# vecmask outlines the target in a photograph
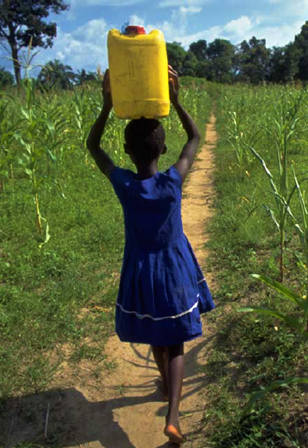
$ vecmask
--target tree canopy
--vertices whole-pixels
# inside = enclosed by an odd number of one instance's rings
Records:
[[[76,75],[73,71],[72,67],[68,65],[65,65],[56,59],[53,61],[49,61],[41,70],[38,76],[38,82],[46,89],[54,88],[71,89],[76,80]]]
[[[16,81],[19,85],[21,77],[21,70],[19,58],[19,50],[23,47],[27,47],[31,41],[32,48],[41,47],[46,48],[52,46],[53,39],[56,35],[56,22],[45,22],[46,17],[52,12],[57,14],[68,9],[69,5],[65,4],[63,0],[0,0],[0,39],[7,42],[9,46],[11,55],[13,62]]]
[[[302,27],[301,32],[295,37],[294,41],[282,47],[267,48],[265,39],[259,39],[254,36],[248,41],[244,40],[236,46],[226,39],[217,39],[209,43],[202,39],[192,43],[187,51],[178,42],[168,43],[167,48],[169,63],[178,71],[179,75],[186,75],[203,77],[211,81],[224,83],[241,82],[248,82],[254,84],[259,84],[263,82],[287,83],[298,80],[308,82],[308,20]]]

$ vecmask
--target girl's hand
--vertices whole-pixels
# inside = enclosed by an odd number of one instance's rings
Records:
[[[102,84],[102,93],[104,100],[104,106],[110,108],[108,109],[112,109],[113,104],[112,103],[111,89],[110,84],[110,79],[109,70],[108,68],[105,72]]]
[[[179,88],[180,88],[179,84],[179,80],[177,72],[173,69],[171,65],[168,65],[169,84],[169,88],[170,100],[173,105],[178,104]]]

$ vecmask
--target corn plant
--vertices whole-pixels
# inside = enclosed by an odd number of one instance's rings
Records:
[[[109,145],[110,148],[113,148],[114,153],[113,157],[116,164],[120,166],[124,166],[124,131],[125,127],[129,120],[122,120],[116,119],[114,114],[112,111],[110,118],[110,120],[105,132],[104,139],[105,145]]]
[[[63,157],[64,149],[68,143],[69,137],[69,117],[65,114],[65,109],[61,103],[57,102],[53,102],[49,103],[45,102],[44,107],[40,106],[40,121],[41,131],[38,136],[38,143],[45,148],[46,166],[49,179],[53,176],[52,178],[56,185],[59,186],[60,178],[61,160],[63,163]]]
[[[230,115],[228,133],[228,138],[231,145],[236,154],[238,164],[240,167],[250,165],[254,159],[249,148],[250,146],[254,146],[260,138],[261,128],[250,127],[246,127],[242,126],[241,120],[239,116],[236,111],[230,111],[229,114]]]
[[[289,216],[293,219],[295,219],[290,209],[290,201],[293,194],[288,185],[288,173],[289,169],[288,158],[291,140],[297,129],[299,121],[298,113],[303,98],[304,92],[298,97],[285,99],[285,92],[279,104],[275,106],[276,116],[271,116],[273,129],[268,128],[268,132],[272,134],[276,145],[277,178],[275,179],[271,172],[268,168],[265,161],[251,145],[248,146],[252,153],[260,163],[265,173],[269,180],[271,189],[275,199],[275,210],[265,204],[264,207],[273,221],[280,235],[280,281],[283,282],[284,260],[285,233],[287,217]],[[291,103],[290,105],[287,100]]]
[[[35,94],[35,80],[28,78],[23,81],[22,86],[25,92],[26,100],[25,105],[21,106],[20,110],[23,117],[21,122],[23,129],[14,133],[14,137],[20,146],[20,154],[18,158],[19,165],[27,176],[31,184],[32,190],[32,194],[35,207],[36,223],[39,235],[43,237],[43,230],[44,230],[43,244],[47,242],[50,238],[48,221],[41,215],[41,209],[40,192],[44,184],[50,184],[53,178],[48,175],[48,161],[46,164],[46,159],[55,162],[56,158],[56,153],[55,148],[64,141],[62,136],[66,125],[66,119],[62,117],[57,111],[51,111],[51,114],[41,109],[38,104]],[[43,229],[43,222],[45,223],[45,229]]]
[[[284,285],[264,275],[253,274],[252,276],[273,289],[286,299],[295,304],[298,310],[302,312],[302,317],[298,318],[283,312],[278,309],[264,307],[254,306],[240,307],[237,312],[253,312],[258,314],[270,316],[280,320],[297,332],[303,339],[304,342],[308,343],[308,329],[307,325],[308,309],[308,301],[307,296],[303,297]],[[268,387],[263,388],[259,391],[252,394],[244,410],[245,413],[250,412],[253,406],[256,401],[263,398],[266,394],[274,391],[281,387],[286,387],[293,384],[308,384],[308,377],[290,377],[281,381],[279,380],[272,382]]]
[[[222,108],[226,111],[226,123],[227,139],[236,156],[238,168],[246,169],[254,161],[254,157],[249,149],[249,146],[255,146],[263,137],[262,131],[263,131],[262,115],[260,113],[260,108],[258,104],[258,98],[253,91],[249,90],[245,91],[241,88],[240,95],[236,89],[230,93],[229,91],[224,97],[222,103]]]
[[[294,330],[303,336],[304,340],[308,341],[307,315],[308,311],[308,300],[306,300],[306,296],[303,297],[284,285],[266,276],[257,274],[253,274],[252,277],[260,281],[273,289],[277,292],[281,294],[285,298],[292,302],[297,306],[299,310],[302,310],[303,316],[300,318],[296,318],[288,314],[282,312],[278,310],[264,307],[255,306],[243,307],[238,310],[240,312],[255,312],[259,314],[268,315],[283,321]]]
[[[243,411],[243,414],[246,415],[250,413],[253,409],[254,404],[260,399],[264,399],[266,395],[275,391],[281,388],[286,388],[293,385],[300,384],[308,384],[308,378],[304,377],[291,377],[283,380],[278,380],[274,381],[267,387],[262,387],[261,390],[256,392],[251,395]]]
[[[295,187],[297,192],[300,205],[301,213],[301,222],[299,223],[297,219],[295,222],[295,228],[298,234],[302,248],[304,257],[305,258],[305,262],[304,266],[307,272],[306,283],[306,298],[304,312],[304,326],[305,324],[308,332],[308,214],[307,207],[305,201],[305,192],[301,188],[295,173],[293,169],[293,174],[295,183]]]
[[[88,151],[86,145],[86,141],[89,134],[93,119],[93,110],[90,103],[89,98],[85,93],[85,89],[79,93],[75,89],[72,104],[72,115],[73,113],[72,121],[72,128],[76,129],[78,138],[81,144],[85,159],[85,163],[88,164]]]
[[[8,101],[2,97],[0,100],[0,191],[3,192],[6,179],[13,178],[13,170],[14,152],[12,146],[14,139],[14,133],[18,126],[17,119],[13,120],[12,116],[8,112]]]
[[[43,230],[42,223],[43,218],[40,211],[39,190],[40,186],[43,181],[39,174],[38,164],[42,157],[43,148],[37,147],[36,142],[39,126],[39,119],[35,105],[35,91],[34,80],[28,78],[24,80],[22,86],[25,90],[26,98],[26,103],[25,107],[21,106],[21,112],[23,116],[23,122],[26,130],[22,133],[16,132],[14,136],[17,142],[20,144],[22,151],[21,157],[19,157],[19,163],[28,177],[31,183],[36,215],[36,223],[39,234],[41,235]],[[48,225],[47,227],[47,234],[48,232]]]
[[[297,309],[301,314],[299,318],[293,316],[282,312],[278,309],[255,306],[243,307],[237,310],[240,312],[254,312],[260,314],[267,315],[280,320],[290,327],[300,335],[307,344],[308,340],[308,252],[308,213],[305,201],[305,195],[301,188],[297,178],[293,169],[293,174],[295,185],[293,192],[297,190],[301,213],[301,217],[300,221],[293,217],[295,228],[298,234],[302,248],[305,261],[304,266],[307,272],[306,283],[306,291],[304,295],[300,295],[291,289],[276,281],[264,275],[253,274],[252,277],[262,282],[277,292],[286,299],[295,304]],[[308,378],[298,377],[292,377],[281,381],[275,381],[267,387],[253,394],[250,399],[246,407],[246,411],[250,410],[255,402],[263,397],[267,394],[281,387],[286,387],[293,384],[308,384]]]

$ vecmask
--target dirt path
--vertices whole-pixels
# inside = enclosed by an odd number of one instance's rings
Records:
[[[56,446],[100,448],[166,448],[171,446],[163,434],[164,420],[168,405],[161,400],[156,383],[158,375],[150,350],[146,345],[122,344],[115,335],[109,341],[106,348],[107,358],[111,366],[114,360],[117,366],[108,373],[104,372],[97,378],[93,378],[86,363],[79,365],[77,376],[71,372],[69,365],[62,366],[64,371],[53,384],[54,390],[40,395],[40,399],[33,395],[32,405],[41,416],[39,420],[20,423],[15,420],[18,431],[12,430],[8,446],[15,446],[17,441],[30,439],[30,435],[46,433],[53,438]],[[207,220],[212,216],[211,199],[213,195],[212,177],[213,157],[211,149],[216,143],[215,118],[213,115],[207,127],[206,140],[185,186],[183,204],[183,220],[185,232],[193,247],[210,287],[213,283],[212,275],[206,272],[206,252],[203,246],[208,237],[205,231]],[[203,414],[204,405],[198,393],[205,385],[204,375],[198,373],[198,367],[206,363],[206,357],[209,342],[212,338],[212,331],[204,316],[203,322],[204,336],[186,345],[186,366],[183,395],[181,406],[181,423],[184,434],[188,434],[188,441],[182,447],[195,447],[198,434],[198,426]],[[50,415],[46,409],[46,403],[52,411]],[[16,403],[17,411],[21,403]]]

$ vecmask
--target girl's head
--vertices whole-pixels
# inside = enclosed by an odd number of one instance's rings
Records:
[[[165,132],[163,126],[158,120],[141,118],[133,120],[125,127],[125,152],[129,154],[133,162],[137,165],[148,165],[155,160],[159,158],[161,154],[166,152],[165,139]]]

